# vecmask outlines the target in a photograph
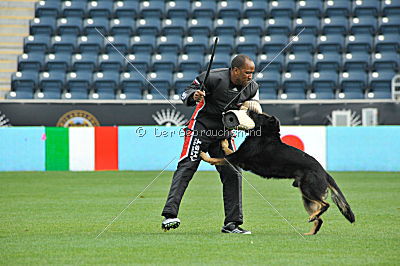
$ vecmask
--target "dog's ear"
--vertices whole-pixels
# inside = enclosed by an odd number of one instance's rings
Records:
[[[278,120],[275,116],[271,116],[270,118],[270,122],[272,126],[275,130],[275,131],[280,132],[280,123],[279,118]]]

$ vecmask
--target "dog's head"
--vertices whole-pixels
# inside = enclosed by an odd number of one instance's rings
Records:
[[[255,124],[255,128],[252,130],[257,130],[261,129],[261,131],[263,135],[267,135],[277,133],[281,132],[280,131],[280,123],[278,119],[274,116],[266,115],[268,114],[262,113],[261,114],[251,111],[249,111],[249,117],[253,120]]]

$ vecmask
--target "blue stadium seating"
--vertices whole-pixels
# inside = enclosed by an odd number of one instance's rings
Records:
[[[134,17],[125,17],[121,16],[123,17],[115,18],[110,20],[110,32],[115,35],[115,34],[120,35],[124,35],[128,37],[134,33],[136,21],[135,21]]]
[[[114,11],[115,17],[122,18],[122,17],[127,18],[136,18],[139,12],[139,1],[137,0],[125,0],[123,1],[115,1],[114,4]]]
[[[181,54],[178,58],[178,67],[179,71],[185,72],[187,71],[196,72],[200,72],[203,66],[202,61],[203,63],[204,57],[203,53],[198,53],[200,54],[194,53],[189,53],[187,54]]]
[[[178,72],[174,74],[173,79],[174,89],[175,94],[179,94],[178,95],[182,94],[186,87],[191,84],[196,77],[199,73],[198,71],[192,70],[185,70],[187,71]]]
[[[71,54],[68,52],[57,52],[53,54],[47,54],[45,57],[45,69],[49,71],[60,71],[65,73],[66,72],[70,69],[71,65]]]
[[[81,18],[75,17],[64,17],[57,19],[57,30],[58,34],[62,35],[66,34],[70,35],[74,35],[76,36],[81,34],[82,32],[82,22]]]
[[[98,0],[94,1],[88,1],[87,6],[87,12],[88,16],[93,18],[98,17],[111,17],[113,10],[113,3],[112,1],[104,0]]]
[[[29,53],[25,53],[19,56],[18,57],[18,70],[20,71],[29,70],[39,72],[42,68],[44,65],[44,54],[42,53],[33,52]]]
[[[252,1],[244,1],[243,8],[243,13],[245,17],[260,17],[264,18],[267,16],[268,10],[268,2],[264,0],[254,0]]]
[[[86,1],[74,1],[72,0],[68,1],[69,0],[61,2],[61,10],[62,16],[68,18],[75,17],[80,18],[84,17],[86,13],[86,9],[87,3]],[[54,1],[45,1],[48,2],[56,2]]]
[[[96,68],[97,70],[97,60],[98,54],[96,53],[92,53],[86,52],[81,54],[80,53],[72,55],[71,61],[72,69],[75,71],[80,71],[91,72],[95,71]]]
[[[12,90],[18,94],[14,98],[25,97],[39,99],[59,98],[68,99],[139,99],[146,98],[161,99],[168,98],[184,89],[200,71],[204,71],[209,61],[208,55],[215,37],[219,38],[213,67],[228,67],[233,54],[245,53],[255,60],[257,71],[265,70],[256,78],[260,85],[260,95],[262,99],[312,99],[390,98],[390,79],[400,71],[400,1],[353,0],[287,0],[283,1],[247,0],[218,1],[212,0],[194,1],[176,0],[138,0],[52,1],[48,0],[35,3],[35,17],[30,23],[30,35],[24,39],[24,54],[18,57],[18,74],[12,75]],[[158,84],[162,91],[163,97],[146,81],[145,77]],[[280,54],[281,50],[292,40],[291,44]],[[98,77],[97,73],[103,73],[103,78]],[[44,77],[47,72],[51,78]],[[54,76],[60,78],[56,83]]]
[[[190,1],[182,0],[174,0],[176,1],[171,1],[166,3],[165,10],[166,16],[172,19],[173,18],[178,18],[176,17],[183,18],[188,18],[190,13],[191,13],[191,6]]]
[[[242,1],[238,0],[232,0],[230,1],[219,1],[217,5],[217,17],[225,19],[226,18],[232,18],[237,20],[237,19],[241,17],[242,11]]]
[[[59,9],[60,3],[59,1],[40,1],[35,3],[35,16],[38,17],[46,16],[51,17],[57,17],[59,13]]]

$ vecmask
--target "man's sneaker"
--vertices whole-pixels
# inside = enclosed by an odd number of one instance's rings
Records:
[[[161,228],[165,231],[167,231],[171,229],[175,229],[179,227],[180,223],[180,219],[178,218],[165,218],[162,223]]]
[[[231,222],[222,227],[221,233],[229,233],[246,234],[251,234],[251,232],[244,229],[240,227],[235,223],[233,222]]]

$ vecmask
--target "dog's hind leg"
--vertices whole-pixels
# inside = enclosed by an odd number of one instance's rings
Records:
[[[320,208],[318,207],[320,207],[318,203],[311,201],[303,196],[303,198],[302,196],[304,206],[306,210],[310,216]],[[316,218],[318,219],[314,220],[314,225],[308,233],[304,233],[304,235],[315,235],[320,229],[323,223],[322,219],[320,218]]]

